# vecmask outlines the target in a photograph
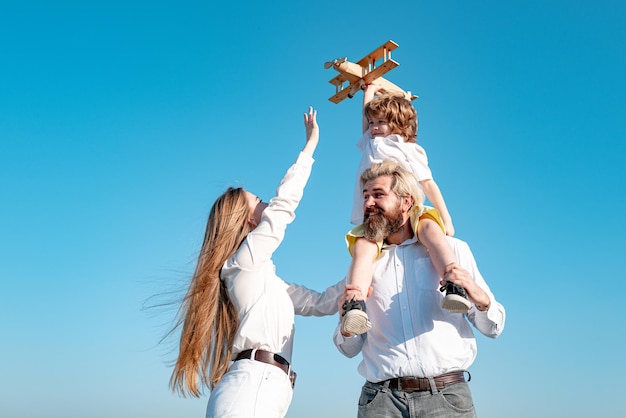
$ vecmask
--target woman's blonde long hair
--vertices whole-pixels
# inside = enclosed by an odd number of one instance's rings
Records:
[[[203,386],[213,389],[219,382],[227,370],[232,354],[233,343],[239,324],[238,314],[229,296],[225,285],[220,278],[220,271],[226,260],[233,255],[250,231],[248,220],[250,211],[243,188],[230,188],[215,201],[209,215],[204,240],[191,281],[178,313],[178,318],[175,329],[182,325],[179,354],[170,379],[170,387],[184,396],[188,393],[196,397],[200,396],[199,380]]]

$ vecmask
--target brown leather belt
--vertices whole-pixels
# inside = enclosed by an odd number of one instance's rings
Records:
[[[251,359],[275,366],[281,369],[288,375],[293,388],[295,385],[296,373],[290,369],[289,362],[280,355],[264,350],[258,350],[248,349],[239,353],[234,360],[235,361],[246,359]],[[254,351],[254,358],[252,358],[252,354]]]
[[[399,378],[396,378],[374,383],[378,385],[383,385],[387,382],[389,382],[389,388],[407,391],[427,391],[431,390],[429,378],[403,377]],[[455,383],[465,382],[465,371],[459,371],[457,372],[451,372],[440,375],[433,378],[437,388],[440,390]]]

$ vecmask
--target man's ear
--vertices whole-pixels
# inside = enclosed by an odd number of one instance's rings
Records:
[[[405,196],[403,197],[402,198],[402,211],[405,212],[409,212],[413,206],[414,204],[414,200],[412,196]]]

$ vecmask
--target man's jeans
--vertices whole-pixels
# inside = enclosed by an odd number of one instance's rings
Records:
[[[414,392],[405,391],[389,388],[387,383],[380,385],[366,382],[362,389],[358,409],[358,418],[472,418],[476,418],[470,389],[466,382],[456,383],[441,390]]]

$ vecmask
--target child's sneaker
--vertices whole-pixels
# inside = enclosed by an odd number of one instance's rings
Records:
[[[464,314],[468,312],[471,306],[471,304],[467,297],[465,289],[451,282],[445,282],[447,283],[440,288],[440,292],[446,290],[446,294],[442,301],[441,307],[453,313],[460,313]]]
[[[342,306],[343,311],[341,328],[342,332],[352,334],[362,334],[367,332],[371,328],[371,324],[365,310],[365,302],[362,300],[353,300],[344,302]]]

